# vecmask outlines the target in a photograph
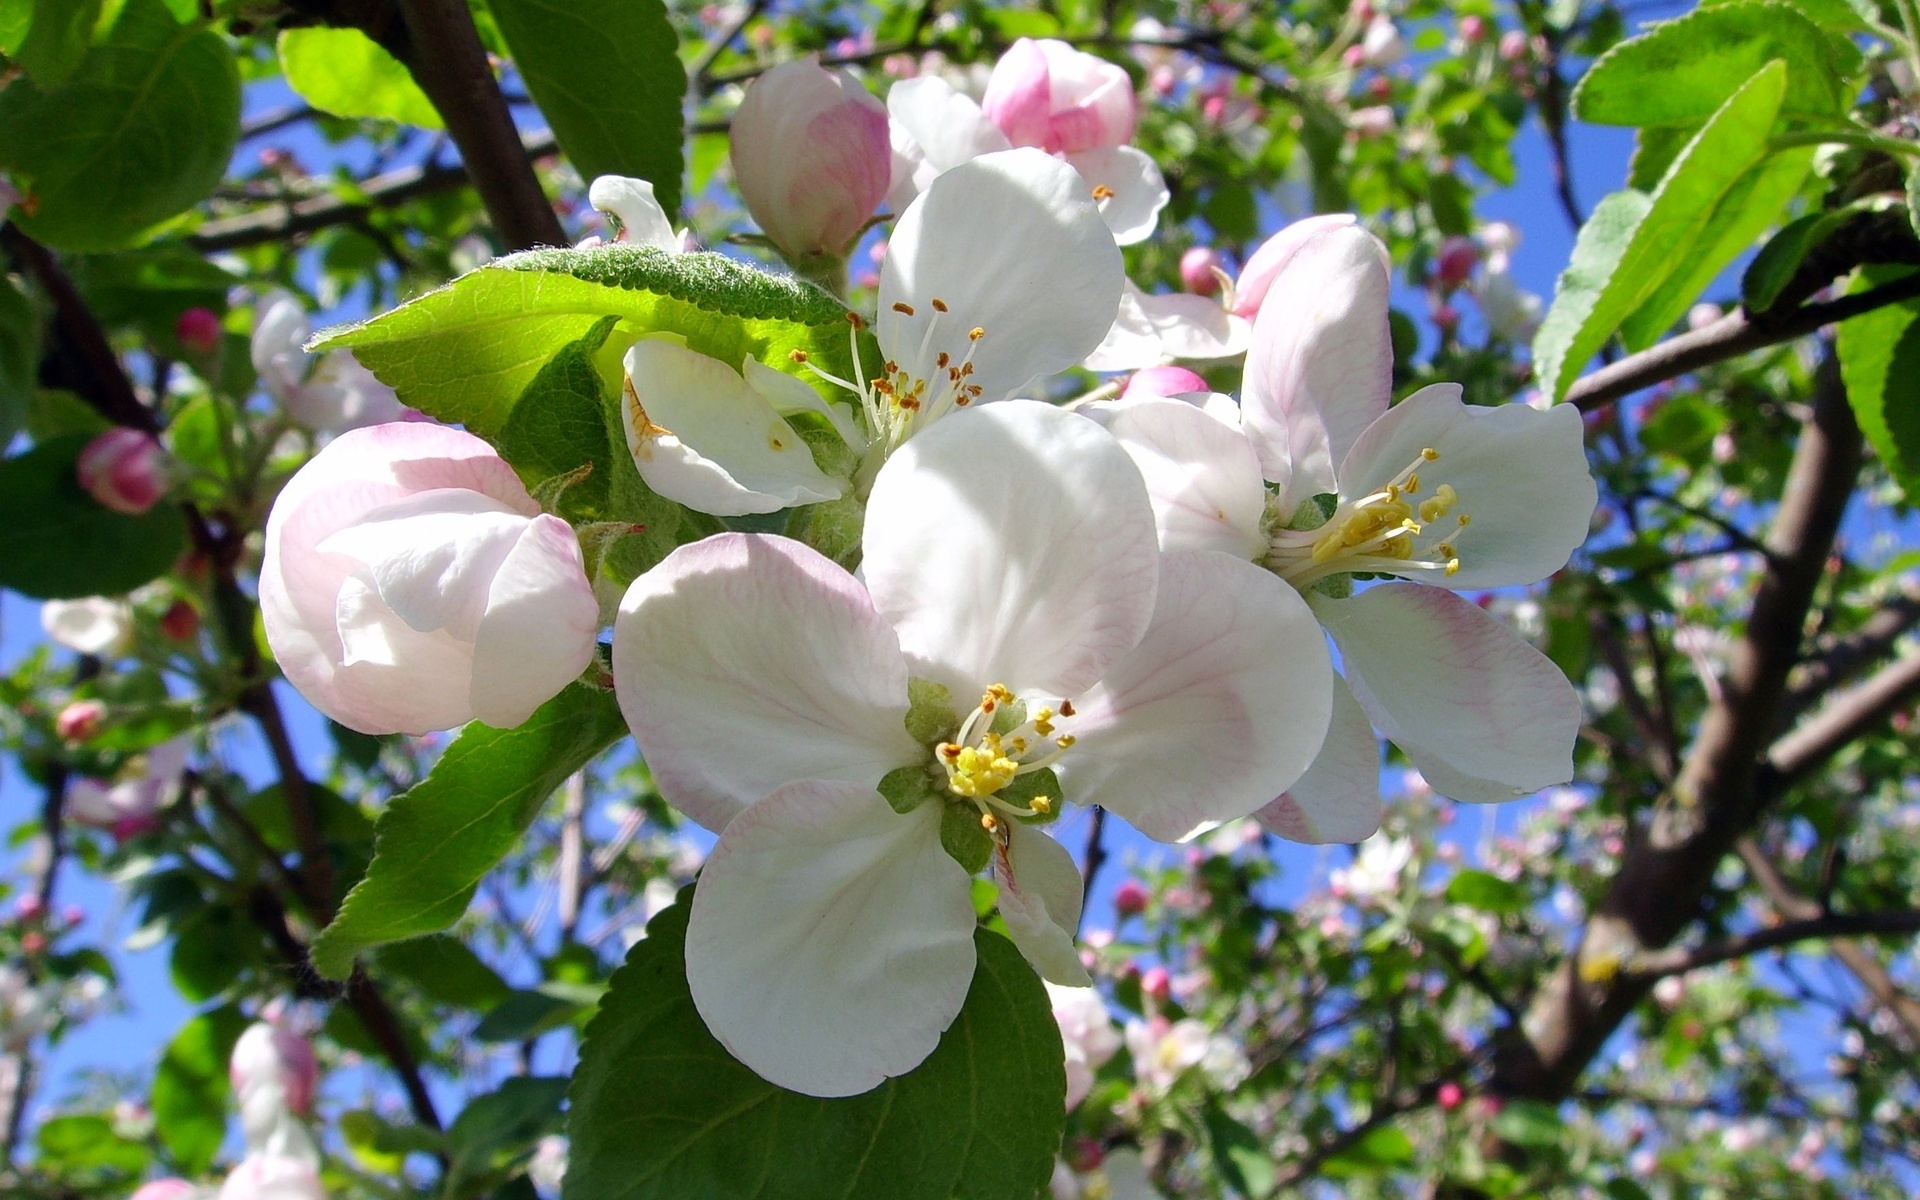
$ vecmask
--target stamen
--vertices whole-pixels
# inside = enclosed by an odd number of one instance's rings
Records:
[[[904,302],[896,302],[891,306],[893,311],[910,317],[915,315],[915,309],[910,305]]]
[[[948,305],[938,297],[933,297],[930,301],[931,306],[939,313],[945,313],[949,311]]]
[[[1112,199],[1116,194],[1113,189],[1103,184],[1098,184],[1092,190],[1092,196],[1097,203]]]
[[[985,336],[985,331],[983,327],[976,326],[969,331],[968,336],[969,340],[976,342]]]

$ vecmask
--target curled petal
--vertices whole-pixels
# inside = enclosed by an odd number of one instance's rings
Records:
[[[1253,815],[1262,825],[1285,839],[1310,844],[1359,843],[1378,831],[1385,810],[1379,790],[1380,744],[1371,722],[1342,677],[1334,676],[1333,713],[1326,741],[1312,765],[1293,787]]]
[[[1241,560],[1207,550],[1164,553],[1158,603],[1147,636],[1082,699],[1070,730],[1079,740],[1056,766],[1067,796],[1078,803],[1103,805],[1158,841],[1179,841],[1206,824],[1249,815],[1292,786],[1309,767],[1324,740],[1331,713],[1331,667],[1324,639],[1301,596],[1269,572]]]
[[[1172,359],[1210,359],[1226,357],[1245,351],[1250,334],[1249,324],[1229,313],[1211,298],[1185,293],[1147,294],[1128,282],[1114,324],[1085,364],[1089,369],[1103,372],[1151,368]]]
[[[1233,312],[1250,321],[1257,315],[1274,280],[1295,254],[1312,236],[1324,231],[1353,225],[1357,219],[1353,214],[1326,214],[1292,222],[1270,237],[1246,260],[1233,288]]]
[[[1199,406],[1180,400],[1159,399],[1131,402],[1117,409],[1105,423],[1139,468],[1146,483],[1163,549],[1217,550],[1251,562],[1266,551],[1261,525],[1267,497],[1258,460],[1245,435]]]
[[[544,514],[527,523],[490,583],[485,611],[474,643],[472,702],[475,717],[497,728],[511,728],[525,721],[546,700],[585,670],[596,654],[599,606],[585,572],[578,540],[566,521]]]
[[[589,203],[598,211],[613,216],[619,228],[610,241],[654,248],[677,254],[682,248],[682,239],[673,232],[669,218],[656,199],[653,185],[647,180],[622,176],[599,176],[592,181],[588,195]]]
[[[891,457],[876,477],[866,512],[863,573],[876,608],[892,622],[917,673],[945,684],[964,702],[990,684],[1073,697],[1097,681],[1110,663],[1129,652],[1148,628],[1159,567],[1152,513],[1139,473],[1116,440],[1088,419],[1038,402],[1015,401],[962,412],[919,433]]]
[[[1578,697],[1557,666],[1497,618],[1448,590],[1409,583],[1375,585],[1344,600],[1314,599],[1314,609],[1338,646],[1353,694],[1374,724],[1401,748],[1437,789],[1462,801],[1489,802],[1515,798],[1573,778],[1572,752],[1583,714]]]
[[[771,1083],[810,1095],[827,1097],[859,1094],[914,1068],[930,1054],[963,1005],[976,964],[969,876],[941,847],[936,803],[900,815],[872,790],[845,783],[810,781],[786,785],[748,807],[723,832],[703,870],[693,899],[686,945],[688,980],[696,1007],[715,1036],[735,1057]]]
[[[975,158],[1013,147],[1005,134],[986,117],[977,103],[937,76],[927,75],[894,83],[887,96],[893,164],[888,203],[900,213],[941,174]]]
[[[904,731],[909,670],[893,633],[854,578],[816,552],[787,538],[726,533],[680,548],[632,583],[614,626],[613,671],[620,705],[665,798],[709,829],[720,830],[743,808],[786,782],[808,778],[848,781],[871,790],[892,769],[918,761],[925,752]]]
[[[995,849],[995,873],[1001,884],[999,907],[1014,942],[1042,978],[1052,983],[1074,987],[1090,987],[1092,982],[1073,944],[1083,901],[1083,879],[1069,852],[1044,831],[1009,821],[1007,846]]]
[[[1170,192],[1158,165],[1143,151],[1123,145],[1087,149],[1067,154],[1067,161],[1080,173],[1099,205],[1101,215],[1119,245],[1132,245],[1151,236],[1159,214],[1170,200]]]
[[[250,357],[256,373],[270,393],[284,402],[300,385],[306,374],[309,359],[303,347],[311,329],[304,305],[290,293],[281,289],[273,289],[256,299],[254,327],[250,343]]]

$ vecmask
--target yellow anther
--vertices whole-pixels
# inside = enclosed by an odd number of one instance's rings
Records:
[[[1469,526],[1471,522],[1471,518],[1469,514],[1461,514],[1457,519],[1458,525],[1463,528]]]
[[[1422,449],[1421,454],[1422,458],[1429,462],[1436,461],[1440,458],[1439,452],[1435,449],[1430,447]]]
[[[1030,803],[1031,811],[1037,814],[1044,815],[1051,812],[1051,802],[1046,796],[1035,796]]]
[[[891,306],[894,311],[910,317],[915,315],[915,309],[910,305],[904,302],[896,302]]]
[[[1456,558],[1456,551],[1450,544],[1442,542],[1436,547],[1436,551],[1441,555],[1449,559]]]
[[[1406,494],[1411,495],[1416,494],[1419,489],[1420,483],[1418,474],[1415,472],[1409,475],[1404,485],[1404,490]]]
[[[998,829],[999,823],[998,819],[991,813],[982,813],[980,820],[980,824],[987,832],[992,833]]]
[[[930,300],[931,305],[937,312],[944,313],[949,311],[948,305],[940,298],[935,297]]]
[[[1074,745],[1078,739],[1074,735],[1068,734],[1062,734],[1056,741],[1056,745],[1062,750],[1067,749]]]
[[[1460,563],[1458,558],[1450,558],[1447,563],[1444,570],[1445,575],[1450,577],[1456,574],[1460,568]]]
[[[858,313],[849,311],[845,314],[846,318],[852,327],[856,330],[861,330],[865,328],[865,323]]]
[[[791,362],[805,364],[808,360],[808,355],[804,350],[798,349],[794,349],[789,352],[788,356]]]
[[[1095,186],[1092,190],[1092,195],[1096,202],[1106,201],[1113,198],[1116,193],[1109,187],[1103,184]]]
[[[973,341],[977,341],[985,336],[985,331],[983,327],[976,326],[969,331],[968,336],[969,340]]]

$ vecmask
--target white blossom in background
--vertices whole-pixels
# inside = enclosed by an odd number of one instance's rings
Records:
[[[1201,1064],[1208,1055],[1214,1037],[1204,1024],[1191,1018],[1171,1022],[1163,1017],[1156,1016],[1145,1020],[1129,1020],[1125,1026],[1124,1035],[1138,1081],[1152,1094],[1164,1095],[1186,1071]]]
[[[1060,1029],[1064,1048],[1067,1083],[1066,1107],[1070,1110],[1078,1106],[1091,1090],[1095,1074],[1117,1051],[1123,1042],[1104,1001],[1098,991],[1090,987],[1065,987],[1049,982],[1046,986],[1054,1017]]]
[[[405,411],[392,389],[379,381],[347,351],[339,350],[322,355],[316,363],[303,347],[311,332],[308,314],[302,302],[285,290],[273,289],[256,300],[254,328],[250,344],[251,360],[260,381],[296,423],[316,433],[336,433],[399,419]]]
[[[1064,847],[1016,818],[1051,815],[1051,801],[1018,799],[1020,776],[1052,769],[1065,800],[1101,804],[1162,841],[1253,811],[1289,784],[1321,744],[1331,675],[1323,644],[1296,593],[1227,555],[1159,552],[1140,476],[1119,446],[1090,421],[1047,405],[1018,401],[971,410],[914,438],[880,470],[866,514],[862,580],[788,539],[731,533],[678,549],[632,585],[614,627],[614,674],[619,701],[664,798],[720,836],[694,894],[687,943],[688,978],[696,1005],[720,1042],[767,1080],[814,1095],[857,1094],[920,1063],[961,1008],[975,966],[969,872],[942,847],[942,823],[986,831],[1002,912],[1016,943],[1046,979],[1083,986],[1089,981],[1072,943],[1081,901],[1080,873]],[[908,732],[911,679],[942,689],[960,726]],[[930,789],[899,812],[876,789],[889,780]],[[1003,705],[1016,725],[998,728]]]
[[[134,633],[132,609],[124,599],[94,596],[68,600],[48,600],[40,608],[40,620],[43,631],[55,643],[78,653],[111,659],[125,653],[132,647]]]
[[[1410,839],[1391,837],[1379,832],[1361,844],[1352,865],[1332,871],[1329,878],[1330,891],[1336,896],[1362,904],[1398,893],[1406,869],[1412,859],[1414,846]]]
[[[35,985],[25,970],[7,963],[0,963],[0,1047],[17,1054],[34,1039],[49,1029],[58,1015],[56,1006],[49,1003],[46,993]]]
[[[110,831],[121,840],[149,831],[158,825],[156,814],[178,797],[192,744],[191,734],[183,734],[155,746],[130,761],[119,779],[108,781],[77,777],[68,783],[64,813],[71,820]]]
[[[693,249],[691,230],[674,231],[668,216],[658,202],[651,182],[630,176],[597,176],[588,187],[589,204],[611,222],[611,237],[591,236],[576,244],[576,249],[588,249],[604,244],[621,244],[652,248],[671,254],[685,253]]]
[[[527,1167],[527,1176],[543,1200],[559,1200],[568,1163],[569,1143],[566,1137],[555,1135],[548,1135],[540,1140]]]

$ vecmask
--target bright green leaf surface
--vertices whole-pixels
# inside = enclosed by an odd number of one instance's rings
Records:
[[[680,207],[682,164],[682,105],[688,84],[662,0],[490,0],[489,9],[512,53],[515,65],[564,151],[584,180],[611,173],[649,180],[661,205],[671,216]]]
[[[288,85],[317,109],[343,117],[380,118],[432,129],[443,128],[442,118],[404,65],[358,29],[309,27],[281,31],[276,46]]]
[[[499,1089],[468,1102],[447,1132],[446,1142],[450,1160],[448,1193],[459,1194],[462,1181],[480,1174],[493,1165],[496,1156],[526,1149],[539,1137],[558,1128],[569,1081],[563,1077],[524,1077],[507,1079]]]
[[[1766,155],[1767,143],[1787,81],[1786,63],[1776,61],[1762,68],[1720,108],[1683,151],[1651,197],[1632,190],[1614,193],[1602,200],[1580,232],[1570,264],[1559,279],[1553,304],[1536,335],[1533,352],[1537,378],[1555,400],[1564,395],[1574,378],[1626,318],[1683,264],[1727,189]]]
[[[230,1087],[228,1062],[233,1046],[250,1022],[236,1006],[225,1005],[189,1020],[165,1050],[154,1080],[150,1101],[156,1121],[155,1131],[187,1174],[201,1173],[211,1164],[224,1139],[227,1125],[226,1110]]]
[[[530,488],[586,465],[590,473],[561,492],[558,512],[572,521],[592,521],[613,519],[608,506],[614,455],[629,456],[624,437],[616,450],[609,442],[606,410],[612,402],[594,358],[612,331],[616,318],[602,318],[582,339],[564,348],[534,376],[496,439],[496,446]]]
[[[127,0],[117,20],[64,84],[47,90],[27,79],[0,90],[0,163],[32,194],[32,216],[17,210],[13,217],[28,234],[62,250],[111,249],[135,240],[146,229],[191,207],[215,189],[229,161],[239,134],[240,80],[228,43],[209,28],[178,23],[159,0]]]
[[[1847,394],[1863,434],[1909,498],[1920,496],[1920,301],[1880,309],[1842,322],[1838,332],[1838,350]],[[1909,274],[1908,268],[1863,267],[1851,291],[1860,292]]]
[[[1752,312],[1764,312],[1771,308],[1794,277],[1807,257],[1840,228],[1866,214],[1888,211],[1900,203],[1889,195],[1866,196],[1841,207],[1806,214],[1785,226],[1774,235],[1749,264],[1742,278],[1742,302]]]
[[[561,782],[626,732],[612,694],[575,683],[568,686],[519,727],[502,731],[474,721],[459,734],[424,781],[390,801],[378,820],[376,852],[366,876],[350,893],[336,918],[313,944],[315,969],[334,979],[349,975],[354,956],[364,948],[444,930],[463,914],[482,876],[519,842],[544,801]]]
[[[122,594],[166,571],[186,548],[186,524],[179,508],[165,501],[141,516],[122,514],[104,508],[81,488],[75,476],[75,460],[90,438],[82,433],[47,440],[24,454],[0,462],[0,585],[41,599]]]
[[[1009,942],[985,931],[975,933],[980,961],[964,1008],[931,1057],[917,1069],[860,1096],[824,1100],[778,1089],[732,1059],[708,1031],[691,1001],[683,967],[688,892],[681,902],[656,916],[620,971],[587,1034],[571,1095],[571,1154],[564,1195],[571,1200],[678,1200],[698,1196],[802,1200],[1030,1200],[1045,1187],[1062,1133],[1064,1089],[1060,1040],[1041,982]]]
[[[1734,3],[1704,9],[1652,26],[1647,33],[1618,45],[1594,63],[1573,94],[1573,111],[1579,119],[1593,123],[1630,126],[1691,125],[1704,121],[1763,66],[1776,58],[1788,64],[1788,81],[1779,112],[1797,116],[1839,116],[1852,98],[1846,80],[1860,71],[1861,55],[1843,39],[1831,36],[1786,4]]]
[[[1518,885],[1481,870],[1464,868],[1450,880],[1446,892],[1446,898],[1450,901],[1498,915],[1517,913],[1526,907],[1527,899],[1525,891]]]
[[[43,87],[54,87],[65,81],[84,57],[102,9],[102,0],[32,0],[20,7],[32,9],[31,24],[17,51],[12,55],[33,81]]]

